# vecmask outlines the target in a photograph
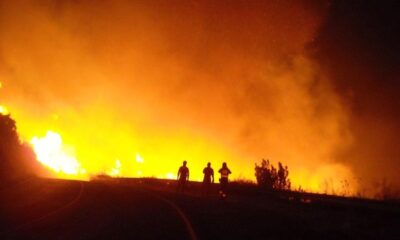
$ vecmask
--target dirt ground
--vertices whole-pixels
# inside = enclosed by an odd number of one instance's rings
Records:
[[[200,186],[197,182],[189,185],[186,194],[176,194],[174,181],[152,180],[116,180],[106,179],[89,182],[28,178],[1,189],[1,219],[0,239],[400,239],[400,208],[398,204],[315,195],[280,193],[261,193],[233,187],[226,200],[219,199],[217,193],[218,186],[214,186],[212,193],[205,197],[200,195]]]

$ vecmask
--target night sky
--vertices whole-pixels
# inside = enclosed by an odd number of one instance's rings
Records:
[[[320,65],[329,75],[334,85],[336,91],[340,96],[347,109],[350,116],[350,124],[354,142],[350,150],[343,153],[343,161],[351,162],[355,171],[363,174],[374,172],[378,178],[387,174],[398,184],[396,177],[400,168],[400,151],[399,144],[400,122],[400,67],[400,1],[332,1],[325,21],[319,30],[315,40],[312,45],[313,55]]]

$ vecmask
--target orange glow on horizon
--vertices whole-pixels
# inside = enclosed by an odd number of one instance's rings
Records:
[[[187,159],[191,180],[202,180],[204,167],[210,161],[216,174],[224,161],[232,171],[231,179],[246,179],[254,181],[254,164],[263,158],[269,158],[275,165],[279,161],[288,166],[294,189],[301,185],[303,189],[322,192],[327,188],[324,180],[333,178],[335,189],[341,180],[354,178],[348,166],[340,165],[337,153],[351,144],[351,139],[346,110],[329,81],[306,51],[324,18],[324,13],[303,5],[300,1],[278,4],[273,1],[233,2],[228,6],[216,0],[212,10],[206,3],[187,3],[174,6],[167,4],[155,5],[149,1],[142,3],[135,1],[102,1],[98,2],[82,1],[78,3],[60,2],[56,7],[43,3],[10,1],[0,9],[4,23],[0,29],[0,89],[0,113],[11,112],[16,122],[20,138],[31,143],[39,161],[54,172],[57,178],[89,179],[95,175],[105,174],[114,177],[152,177],[174,179],[181,162]],[[30,29],[29,44],[26,44],[26,29]]]
[[[92,176],[104,174],[113,177],[152,177],[170,179],[176,179],[176,171],[184,159],[188,160],[191,181],[202,181],[202,170],[207,162],[210,161],[216,173],[225,159],[233,159],[233,155],[228,156],[229,152],[223,152],[215,148],[213,152],[208,142],[203,144],[207,147],[207,153],[200,149],[197,153],[189,146],[179,145],[180,139],[166,141],[162,138],[156,142],[157,146],[165,145],[164,148],[158,148],[159,152],[143,148],[144,155],[132,149],[133,142],[129,136],[119,137],[127,142],[114,142],[115,135],[110,134],[101,138],[106,141],[104,149],[90,148],[91,144],[76,140],[80,144],[84,145],[83,149],[70,144],[66,145],[61,134],[54,131],[47,131],[45,135],[32,137],[30,142],[37,156],[38,161],[48,168],[52,170],[57,178],[88,180]],[[289,177],[292,181],[292,188],[315,192],[350,195],[355,193],[355,183],[349,181],[354,178],[345,167],[340,165],[326,165],[311,171],[305,168],[299,169],[293,169],[289,167],[290,173]],[[238,165],[228,161],[228,165],[233,172],[232,180],[237,178],[255,181],[254,174],[251,162],[246,165]],[[97,152],[104,154],[110,149],[119,149],[113,152],[117,155],[114,161],[106,161],[112,158],[110,154],[96,161]],[[26,136],[26,124],[18,124],[24,132],[23,136]],[[218,157],[220,162],[209,160]],[[34,129],[32,124],[28,124],[30,130]],[[347,181],[351,186],[342,184]],[[242,170],[247,170],[244,175]],[[155,144],[153,138],[151,143]]]

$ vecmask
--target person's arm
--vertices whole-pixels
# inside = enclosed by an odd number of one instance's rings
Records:
[[[181,168],[179,168],[177,175],[177,180],[178,180],[180,176]]]
[[[214,183],[214,171],[213,170],[211,171],[212,183]]]
[[[187,177],[187,182],[189,179],[189,170],[188,168]]]

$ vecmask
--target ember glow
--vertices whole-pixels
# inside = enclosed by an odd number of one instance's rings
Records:
[[[120,176],[121,174],[121,170],[120,172],[121,166],[121,164],[120,160],[117,159],[115,162],[115,166],[107,173],[111,176],[115,176],[113,177]]]
[[[7,108],[5,107],[6,106],[0,105],[0,114],[4,114],[5,115],[9,114],[9,112]],[[0,91],[2,87],[2,84],[0,81]]]
[[[3,106],[0,105],[0,113],[5,115],[9,114],[9,112],[7,108]]]
[[[52,131],[48,131],[44,137],[35,137],[30,141],[37,156],[37,160],[47,167],[56,172],[60,176],[64,176],[74,178],[83,178],[86,172],[80,165],[78,161],[74,156],[73,152],[68,150],[62,143],[62,139],[60,135]]]
[[[335,90],[329,75],[320,68],[319,62],[309,56],[309,49],[325,19],[329,4],[317,4],[311,6],[301,1],[235,1],[225,4],[221,1],[186,1],[167,4],[163,1],[103,1],[94,3],[89,1],[33,1],[19,2],[10,1],[0,7],[1,34],[0,45],[1,113],[8,113],[7,106],[16,120],[20,137],[32,144],[39,161],[55,172],[57,177],[85,179],[98,174],[106,174],[117,177],[147,177],[174,178],[183,160],[187,159],[192,181],[202,179],[202,170],[209,161],[216,170],[226,161],[233,172],[232,178],[244,178],[254,180],[254,163],[268,157],[275,164],[280,161],[289,166],[290,176],[295,187],[321,192],[333,189],[338,192],[343,182],[348,182],[347,190],[354,192],[358,187],[353,165],[344,159],[342,153],[348,151],[354,142],[349,116],[349,110]]]

